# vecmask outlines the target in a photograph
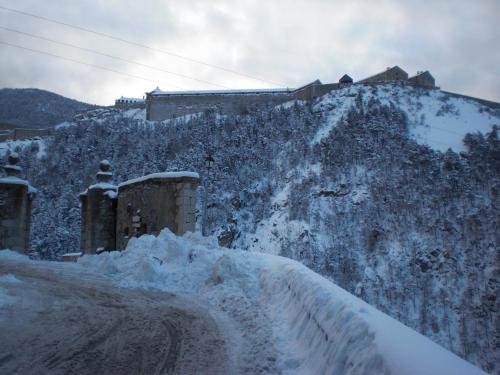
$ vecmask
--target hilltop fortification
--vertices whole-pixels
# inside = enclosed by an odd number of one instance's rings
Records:
[[[146,111],[148,120],[159,121],[202,112],[213,109],[226,114],[243,114],[253,107],[265,105],[276,105],[293,100],[310,100],[323,95],[333,90],[337,90],[354,83],[352,78],[346,74],[340,78],[339,82],[323,84],[319,79],[295,89],[283,88],[263,89],[224,90],[190,91],[163,91],[158,87],[153,91],[146,93]],[[435,80],[429,72],[420,72],[413,77],[409,78],[408,73],[399,67],[395,66],[383,72],[359,81],[359,83],[378,83],[396,81],[401,81],[410,84],[428,88],[435,88]],[[117,99],[117,105],[124,106],[132,103],[125,104]]]

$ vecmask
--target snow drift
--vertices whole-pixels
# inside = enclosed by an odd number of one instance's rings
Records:
[[[190,233],[181,238],[164,229],[158,237],[147,235],[131,240],[125,251],[84,257],[77,262],[82,266],[111,277],[119,286],[128,287],[153,288],[180,294],[195,296],[212,304],[240,324],[240,329],[250,335],[259,333],[258,327],[267,319],[272,327],[272,343],[278,351],[277,367],[285,373],[382,374],[483,374],[482,371],[419,334],[379,311],[295,261],[283,257],[219,248],[214,239]],[[243,317],[251,308],[256,308],[262,312]]]

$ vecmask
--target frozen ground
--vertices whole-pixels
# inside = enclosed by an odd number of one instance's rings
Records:
[[[220,326],[203,305],[195,301],[166,293],[113,287],[108,280],[92,272],[88,273],[70,264],[60,264],[44,262],[29,262],[22,258],[2,257],[0,264],[0,374],[135,374],[226,374],[238,372],[232,367],[234,363],[228,354]]]
[[[34,364],[44,371],[52,366],[82,373],[86,368],[81,361],[93,358],[92,366],[110,366],[110,373],[124,373],[115,369],[123,360],[137,366],[149,366],[162,374],[160,357],[177,358],[168,369],[178,373],[192,373],[188,366],[212,365],[202,373],[374,374],[484,374],[480,370],[294,261],[282,257],[219,248],[213,239],[190,234],[180,238],[165,230],[158,237],[146,236],[131,240],[125,251],[84,257],[76,264],[33,262],[8,251],[0,252],[0,298],[8,297],[0,307],[0,325],[8,340],[1,344],[0,369],[28,369],[29,359],[36,353]],[[177,345],[175,340],[182,342],[179,349],[168,349]],[[166,335],[170,338],[166,342],[160,339]],[[35,324],[25,324],[32,318]],[[111,288],[110,281],[118,288]]]

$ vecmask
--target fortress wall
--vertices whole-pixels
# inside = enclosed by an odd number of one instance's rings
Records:
[[[146,105],[143,101],[143,103],[116,103],[115,106],[116,108],[121,109],[143,109],[147,106]]]
[[[272,93],[250,94],[206,94],[155,96],[147,100],[147,120],[159,121],[167,119],[205,111],[209,109],[219,109],[222,113],[235,114],[244,113],[248,107],[263,105],[277,105],[294,98],[292,93]]]
[[[43,137],[52,134],[53,130],[54,129],[47,128],[49,129],[28,129],[18,128],[13,130],[13,132],[12,139],[17,140],[28,139],[36,137]]]
[[[17,128],[10,131],[0,132],[0,142],[5,142],[11,140],[20,140],[29,139],[37,137],[43,137],[51,135],[54,130],[50,128],[46,129],[31,129]]]
[[[500,110],[500,103],[478,98],[460,94],[450,92],[446,91],[442,91],[442,93],[448,95],[452,97],[464,99],[477,101],[479,103],[490,108]]]
[[[294,99],[299,100],[304,100],[304,101],[312,99],[314,94],[314,89],[313,85],[311,85],[303,88],[294,92]]]
[[[418,76],[412,77],[408,79],[408,82],[417,86],[419,86],[427,88],[434,88],[435,86],[435,81],[433,77],[429,74],[419,74]]]
[[[294,92],[294,98],[297,100],[311,100],[314,98],[325,95],[327,93],[333,90],[337,90],[345,86],[336,82],[331,84],[315,84],[304,87],[304,88]]]
[[[13,139],[14,132],[12,131],[7,131],[9,132],[4,132],[0,133],[0,142],[5,142]]]
[[[375,83],[383,81],[407,81],[408,79],[408,74],[400,69],[391,68],[386,71],[367,78],[360,81],[358,82],[361,83]]]

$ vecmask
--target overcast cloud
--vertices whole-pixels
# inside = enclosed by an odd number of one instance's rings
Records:
[[[498,24],[500,0],[375,1],[313,0],[266,1],[208,0],[163,1],[159,0],[71,0],[26,0],[10,1],[0,0],[0,6],[13,8],[119,37],[264,79],[263,82],[194,63],[152,50],[142,48],[0,9],[0,26],[25,32],[99,51],[231,88],[248,88],[281,86],[296,87],[318,78],[324,82],[335,82],[346,72],[356,80],[383,70],[389,66],[398,65],[412,75],[418,70],[430,70],[439,86],[446,90],[493,100],[500,101],[500,28]],[[91,103],[110,104],[120,95],[138,97],[158,86],[164,90],[221,88],[184,78],[0,29],[0,41],[43,51],[148,79],[152,82],[121,75],[0,44],[0,87],[37,87]]]

